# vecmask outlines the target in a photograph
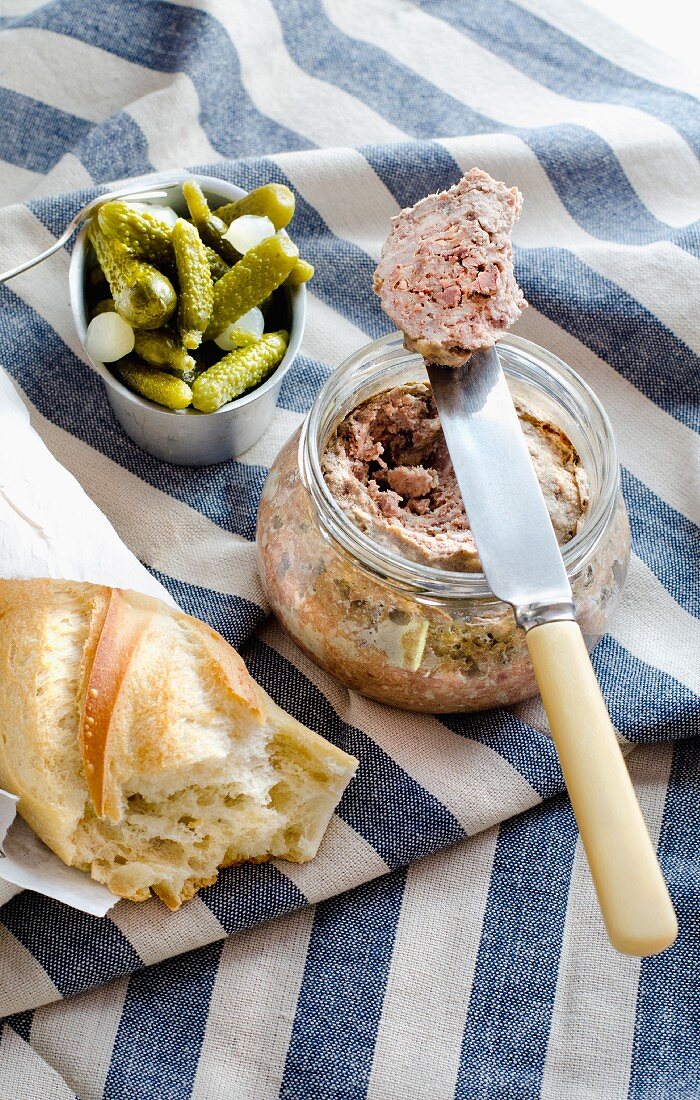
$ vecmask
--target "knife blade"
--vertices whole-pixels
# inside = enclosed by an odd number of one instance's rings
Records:
[[[559,547],[507,383],[495,347],[475,352],[465,364],[455,369],[425,363],[457,481],[488,584],[497,597],[513,606],[519,625],[574,616],[573,596]]]

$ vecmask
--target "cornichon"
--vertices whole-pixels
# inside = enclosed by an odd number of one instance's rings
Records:
[[[265,240],[245,254],[214,286],[214,301],[211,321],[205,333],[205,339],[214,339],[228,325],[236,321],[245,313],[262,302],[288,277],[298,261],[298,250],[284,231]]]
[[[314,274],[314,266],[300,257],[286,280],[286,284],[294,286],[300,285],[310,280]]]
[[[137,259],[122,242],[105,236],[93,219],[89,229],[89,235],[99,263],[105,275],[114,299],[116,310],[134,328],[154,329],[166,324],[174,312],[177,302],[177,296],[170,280],[153,266]]]
[[[196,227],[185,219],[178,219],[172,231],[172,238],[179,284],[178,324],[184,346],[189,349],[198,348],[212,315],[214,288],[205,247]]]
[[[205,244],[205,249],[210,269],[211,276],[215,281],[222,277],[229,269],[229,265],[218,254],[214,249]]]
[[[295,198],[293,192],[284,184],[270,183],[257,188],[241,198],[217,208],[214,213],[228,226],[236,218],[244,215],[267,216],[278,230],[288,226],[295,211]]]
[[[231,339],[231,343],[237,347],[248,346],[258,341],[261,337],[253,332],[243,329],[238,329],[234,327],[226,330]]]
[[[253,344],[233,351],[196,378],[192,387],[192,401],[195,408],[203,412],[212,412],[262,381],[281,360],[287,348],[288,334],[284,331],[266,334]]]
[[[150,366],[167,368],[188,380],[196,370],[197,365],[194,359],[182,345],[177,336],[172,332],[163,329],[154,331],[135,330],[134,352]]]
[[[185,381],[163,371],[139,365],[133,362],[116,364],[116,372],[121,381],[131,389],[143,396],[170,409],[179,410],[189,407],[192,400],[192,389]]]
[[[138,256],[158,265],[172,261],[171,226],[146,210],[137,209],[122,201],[111,201],[100,207],[97,215],[99,227],[107,238],[119,241]]]
[[[204,243],[210,247],[228,263],[235,263],[239,257],[238,253],[229,242],[222,238],[227,229],[227,225],[216,215],[212,214],[205,196],[200,186],[195,181],[189,180],[182,184],[183,195],[186,201],[190,215]]]

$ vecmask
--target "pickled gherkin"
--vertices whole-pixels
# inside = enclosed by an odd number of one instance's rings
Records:
[[[214,289],[205,247],[195,226],[183,219],[178,219],[172,231],[172,238],[179,284],[178,324],[184,346],[189,349],[198,348],[212,315]]]
[[[257,188],[241,198],[217,208],[214,213],[228,226],[234,219],[245,215],[266,216],[271,220],[277,230],[286,227],[290,222],[295,210],[295,198],[293,192],[284,184],[270,183]]]
[[[239,347],[248,346],[257,342],[261,338],[245,330],[237,330],[233,329],[231,334]]]
[[[207,200],[200,186],[194,180],[186,180],[182,186],[182,191],[191,217],[195,225],[202,222],[206,222],[211,215],[211,211]]]
[[[212,278],[215,281],[222,277],[229,269],[229,265],[220,257],[216,251],[205,244],[204,245],[208,261]]]
[[[265,240],[245,254],[226,274],[214,284],[214,301],[211,321],[205,333],[205,339],[214,339],[220,332],[270,295],[289,275],[298,261],[298,250],[284,231]]]
[[[284,356],[288,341],[288,333],[284,331],[266,334],[253,344],[233,351],[196,378],[192,386],[192,401],[195,408],[203,412],[212,412],[263,381]]]
[[[163,329],[153,331],[135,330],[134,352],[150,366],[166,368],[189,380],[196,370],[197,365],[194,359],[183,346],[175,333]]]
[[[137,256],[158,265],[172,263],[172,229],[166,222],[144,209],[137,209],[122,201],[111,201],[100,207],[97,216],[99,227],[107,238],[118,240]]]
[[[235,263],[239,257],[239,252],[228,242],[222,238],[228,227],[218,216],[212,214],[205,196],[201,188],[196,182],[190,180],[183,183],[182,189],[192,220],[205,244],[211,248],[229,264]]]
[[[300,257],[286,280],[286,284],[292,286],[297,286],[308,282],[314,274],[314,266]]]
[[[174,410],[181,410],[188,407],[192,400],[192,390],[186,382],[163,371],[139,365],[132,361],[122,364],[117,364],[115,368],[118,377],[127,387],[150,400]]]
[[[115,303],[116,311],[135,328],[154,329],[166,324],[174,312],[177,302],[177,296],[170,280],[153,266],[137,259],[120,240],[105,237],[93,219],[89,229],[89,236],[99,263],[106,277]]]

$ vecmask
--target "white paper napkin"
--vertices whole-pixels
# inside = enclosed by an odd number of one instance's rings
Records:
[[[8,579],[48,578],[81,581],[135,590],[173,605],[173,600],[160,583],[154,579],[120,539],[114,529],[71,474],[56,461],[30,424],[29,413],[8,375],[0,367],[0,577]],[[16,815],[16,797],[0,789],[0,879],[21,888],[30,888],[91,914],[102,917],[118,899],[111,892],[82,873],[63,864]],[[13,891],[0,890],[0,900],[6,901]]]

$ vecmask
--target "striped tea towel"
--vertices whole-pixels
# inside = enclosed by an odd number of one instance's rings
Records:
[[[47,246],[99,185],[143,172],[187,165],[249,188],[270,180],[288,183],[299,197],[293,233],[315,268],[303,353],[285,380],[273,428],[238,462],[199,470],[170,467],[145,455],[122,434],[79,347],[67,303],[67,251],[0,288],[1,362],[22,389],[38,430],[57,458],[75,474],[130,547],[186,610],[206,620],[240,649],[252,673],[283,707],[361,759],[360,771],[338,809],[318,859],[303,868],[279,864],[232,869],[174,916],[155,903],[120,904],[101,922],[25,892],[0,910],[0,1014],[21,1013],[317,902],[342,908],[335,896],[359,885],[357,925],[375,929],[373,899],[390,893],[412,862],[506,821],[488,883],[488,915],[478,948],[495,974],[508,975],[507,945],[498,931],[546,877],[532,920],[545,939],[554,925],[547,891],[565,895],[576,842],[560,771],[538,703],[468,717],[412,718],[351,694],[307,661],[268,617],[255,570],[253,541],[257,500],[269,466],[332,368],[357,347],[389,330],[369,282],[390,215],[423,195],[449,186],[473,164],[522,189],[526,205],[515,235],[517,272],[531,306],[515,329],[568,361],[597,391],[613,421],[623,466],[623,488],[632,522],[633,556],[623,604],[593,658],[615,725],[634,744],[678,741],[664,818],[674,839],[665,870],[683,883],[693,874],[696,848],[682,830],[697,783],[700,679],[698,611],[698,359],[700,332],[693,289],[697,285],[700,199],[700,123],[689,80],[612,34],[589,44],[542,0],[408,3],[404,0],[213,0],[17,3],[0,24],[1,184],[6,205],[0,212],[0,267],[7,267]],[[550,953],[532,967],[558,968],[560,939],[553,935]],[[332,973],[330,949],[321,953],[318,974]],[[514,817],[543,800],[554,800],[531,816]],[[475,1048],[466,1066],[485,1055]]]

